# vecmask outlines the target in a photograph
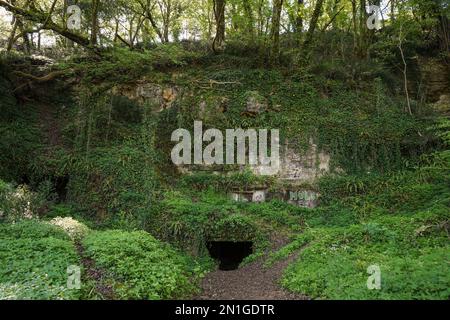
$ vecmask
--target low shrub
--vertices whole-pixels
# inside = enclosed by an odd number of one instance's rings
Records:
[[[67,289],[67,268],[73,265],[80,266],[81,264],[74,245],[63,231],[51,225],[34,220],[22,221],[12,224],[0,223],[0,299],[31,299],[35,300],[50,299],[79,299],[82,291]]]
[[[169,246],[158,241],[148,233],[142,231],[130,232],[115,230],[100,232],[95,232],[87,236],[83,242],[86,255],[94,260],[97,266],[107,271],[115,284],[114,287],[117,294],[124,299],[163,299],[187,297],[195,288],[194,281],[201,273],[202,268],[191,259],[182,255]]]
[[[60,228],[65,231],[70,238],[75,241],[80,240],[85,237],[88,233],[89,232],[89,228],[83,224],[77,221],[72,218],[68,217],[64,218],[58,217],[51,220],[50,224]]]

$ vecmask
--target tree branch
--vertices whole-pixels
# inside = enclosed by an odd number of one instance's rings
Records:
[[[26,20],[42,24],[41,29],[46,30],[51,30],[72,41],[84,47],[88,48],[90,44],[89,39],[79,34],[72,32],[65,27],[62,27],[53,22],[49,15],[38,11],[32,10],[26,10],[22,8],[14,6],[11,4],[3,0],[0,0],[0,7],[4,7],[8,11],[21,16]]]

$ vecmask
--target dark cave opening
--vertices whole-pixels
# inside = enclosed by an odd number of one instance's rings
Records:
[[[60,203],[66,201],[67,197],[67,188],[69,181],[69,176],[59,176],[55,178],[53,178],[53,181],[54,189],[57,195],[57,201]]]
[[[211,257],[219,262],[219,270],[227,271],[236,270],[241,262],[248,256],[252,254],[253,250],[253,242],[246,241],[246,242],[219,241],[218,241],[211,241],[207,243],[207,247]]]
[[[28,175],[24,174],[23,174],[19,180],[18,183],[20,185],[29,185],[31,181],[31,180]]]

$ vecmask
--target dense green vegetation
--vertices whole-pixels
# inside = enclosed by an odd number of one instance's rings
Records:
[[[146,232],[141,231],[131,232],[126,232],[118,230],[107,231],[92,233],[82,242],[86,250],[86,255],[94,259],[97,266],[107,271],[118,298],[133,299],[157,299],[182,298],[192,293],[195,288],[193,283],[202,271],[202,266],[196,263],[194,259],[181,255],[169,246],[162,244]]]
[[[80,291],[67,289],[67,268],[71,265],[80,265],[80,260],[74,245],[63,231],[51,225],[33,220],[10,224],[0,224],[0,299],[76,299],[80,297]]]
[[[449,33],[450,8],[444,1],[410,0],[389,2],[382,30],[368,30],[366,5],[381,5],[383,1],[325,0],[305,1],[231,0],[191,1],[177,0],[77,1],[82,8],[82,30],[67,30],[62,1],[0,1],[0,44],[0,99],[0,299],[183,299],[199,294],[200,280],[218,265],[209,255],[207,244],[211,241],[253,242],[253,252],[242,264],[262,260],[265,268],[295,256],[278,283],[285,289],[315,299],[450,299],[450,212]],[[202,121],[205,128],[280,129],[281,144],[301,157],[315,148],[330,159],[329,167],[320,171],[320,154],[314,154],[311,161],[303,161],[300,171],[317,171],[315,179],[282,180],[279,176],[256,176],[249,167],[234,165],[175,167],[170,158],[172,132],[177,128],[193,129],[194,121]],[[274,194],[294,189],[315,191],[320,197],[316,208],[302,208],[276,198],[263,203],[233,201],[229,194],[263,189]],[[381,289],[367,290],[368,267],[373,265],[381,269]],[[81,288],[77,290],[67,288],[68,266],[81,267]],[[32,35],[55,40],[55,44],[44,50]],[[52,56],[51,63],[30,53]],[[8,12],[14,19],[11,25],[3,12]],[[256,111],[247,106],[252,103],[259,107]]]
[[[305,246],[297,262],[288,269],[283,280],[283,285],[292,290],[304,293],[316,298],[347,299],[363,298],[368,299],[448,299],[450,279],[448,271],[449,251],[449,209],[450,190],[448,174],[442,176],[443,170],[423,177],[415,173],[400,174],[377,182],[383,184],[382,190],[373,187],[368,194],[356,194],[352,192],[346,196],[332,199],[330,203],[305,217],[307,228],[290,244],[273,255],[272,259],[276,259]],[[366,268],[371,265],[377,265],[381,268],[382,290],[369,291],[366,287],[367,275]],[[349,193],[344,181],[334,190],[340,193]],[[360,179],[361,186],[370,187],[373,182],[367,179]]]

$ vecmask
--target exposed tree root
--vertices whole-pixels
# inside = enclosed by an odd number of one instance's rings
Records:
[[[13,73],[18,76],[24,78],[31,79],[13,90],[13,92],[16,92],[21,89],[28,85],[31,85],[33,81],[34,82],[41,83],[45,83],[53,80],[67,73],[65,72],[67,71],[54,71],[44,76],[40,77],[35,76],[31,74],[26,73],[19,71],[14,71]]]

